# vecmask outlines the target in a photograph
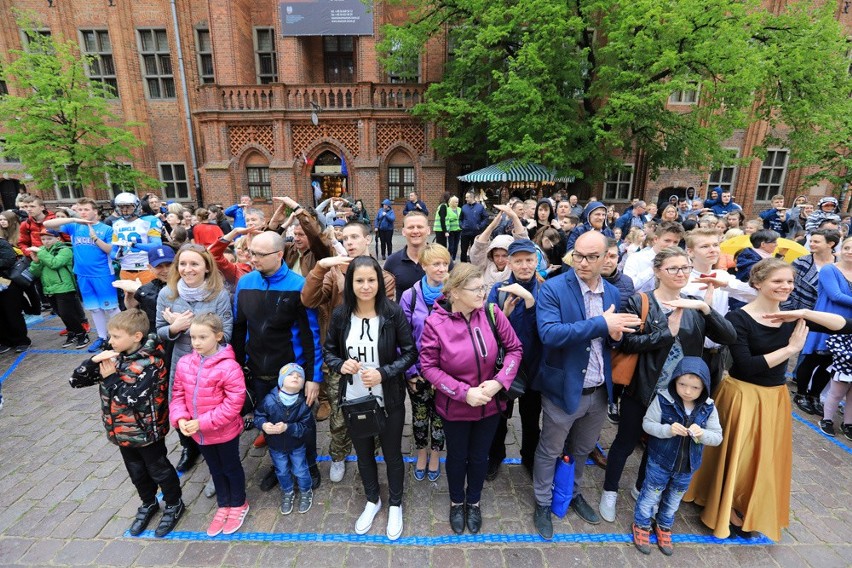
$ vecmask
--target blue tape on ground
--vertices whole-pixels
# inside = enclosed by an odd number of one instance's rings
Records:
[[[67,354],[80,355],[79,351],[73,350],[51,350],[29,349],[29,350],[18,355],[12,364],[0,378],[0,385],[12,374],[27,355],[32,354]]]
[[[33,327],[29,327],[30,332],[31,331],[61,331],[67,328],[63,327],[51,327],[35,326]]]
[[[376,544],[400,546],[421,546],[425,547],[447,545],[470,544],[511,544],[524,543],[539,544],[548,542],[570,544],[623,544],[632,542],[631,534],[611,533],[556,533],[552,541],[546,541],[536,534],[504,534],[452,535],[431,537],[425,536],[410,536],[391,541],[386,536],[372,535],[306,533],[266,533],[258,532],[236,533],[229,535],[221,534],[215,537],[210,537],[201,532],[175,531],[163,538],[171,540],[190,541],[217,541],[260,542]],[[752,539],[733,538],[729,539],[721,539],[708,535],[686,534],[675,534],[672,538],[673,543],[682,544],[718,544],[748,546],[762,546],[774,544],[771,540],[762,535]],[[146,530],[138,538],[154,538],[154,531]],[[655,542],[655,538],[652,534],[650,542]],[[130,537],[129,533],[125,532],[124,537]]]
[[[792,415],[794,419],[813,430],[826,440],[834,444],[842,449],[847,453],[852,454],[852,447],[849,446],[838,440],[837,438],[828,436],[821,431],[818,426],[814,424],[795,412],[793,412]]]

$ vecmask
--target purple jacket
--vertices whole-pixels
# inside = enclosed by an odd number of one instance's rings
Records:
[[[459,312],[448,312],[443,296],[436,301],[431,315],[426,319],[420,339],[420,364],[424,378],[436,387],[435,406],[438,414],[447,420],[462,421],[473,421],[497,414],[500,410],[496,395],[486,406],[474,407],[467,404],[466,395],[469,388],[474,387],[489,379],[495,379],[506,388],[510,387],[518,371],[522,356],[522,346],[509,321],[500,309],[495,309],[496,327],[505,349],[504,366],[498,373],[495,369],[498,346],[493,334],[484,308],[477,309],[471,314],[469,323]]]
[[[423,332],[425,321],[432,311],[425,301],[422,291],[420,280],[403,293],[400,299],[399,304],[403,311],[411,327],[412,333],[419,354],[421,348],[421,336]],[[422,369],[420,363],[420,357],[405,373],[406,380],[410,380],[416,376],[423,376]]]

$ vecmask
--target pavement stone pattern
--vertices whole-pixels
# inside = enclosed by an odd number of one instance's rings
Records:
[[[96,388],[72,389],[66,383],[72,369],[87,356],[86,351],[59,350],[61,321],[51,318],[32,326],[33,352],[21,357],[11,352],[0,357],[4,402],[0,417],[0,566],[275,566],[331,566],[386,567],[413,566],[472,567],[612,566],[816,566],[826,568],[852,565],[852,494],[852,443],[841,437],[836,444],[812,429],[816,416],[794,421],[794,468],[791,502],[791,523],[778,544],[745,546],[729,543],[675,543],[675,556],[666,559],[656,548],[649,557],[636,552],[628,536],[634,502],[625,488],[620,493],[616,522],[590,526],[571,512],[562,520],[555,519],[555,530],[566,542],[548,543],[537,538],[532,522],[533,497],[530,479],[520,465],[504,465],[497,480],[486,484],[482,499],[483,535],[453,536],[448,524],[449,499],[444,475],[436,483],[416,482],[410,474],[406,477],[403,540],[395,544],[385,540],[386,507],[379,513],[369,534],[357,540],[352,529],[365,501],[355,462],[349,462],[343,483],[333,484],[328,480],[329,461],[321,462],[322,485],[315,493],[313,508],[306,514],[279,515],[279,489],[264,493],[257,488],[270,463],[265,451],[251,447],[257,430],[243,434],[241,445],[251,511],[241,531],[233,536],[247,540],[185,540],[124,537],[139,504],[116,447],[108,442],[101,424]],[[203,461],[181,479],[187,511],[177,527],[178,532],[203,534],[215,510],[215,500],[204,497],[203,488],[209,477]],[[675,535],[710,535],[693,504],[682,504],[675,527]],[[590,505],[598,506],[604,470],[587,467],[583,493]],[[509,458],[519,456],[520,424],[516,417],[510,424],[507,440]],[[623,486],[635,479],[640,456],[637,450],[627,463]],[[320,455],[327,455],[328,422],[319,423]],[[607,422],[600,443],[607,449],[617,429]],[[180,454],[176,433],[168,434],[173,464]],[[573,536],[601,535],[605,542],[573,542]],[[305,534],[314,540],[274,542],[291,534]],[[409,411],[403,450],[409,450],[411,428]]]

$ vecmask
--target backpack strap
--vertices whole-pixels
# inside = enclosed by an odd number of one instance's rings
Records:
[[[498,371],[502,369],[505,355],[505,348],[496,327],[495,303],[488,303],[486,306],[486,315],[494,337],[498,347],[497,359],[495,365],[495,366]]]

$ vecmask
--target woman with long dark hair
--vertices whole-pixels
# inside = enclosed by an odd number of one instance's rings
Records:
[[[371,256],[359,256],[351,261],[345,276],[342,304],[334,310],[324,346],[324,360],[330,370],[340,375],[344,401],[354,400],[371,394],[376,397],[385,414],[385,421],[379,437],[386,466],[389,490],[388,539],[395,540],[400,537],[403,529],[402,504],[404,468],[401,446],[402,434],[405,417],[405,372],[416,360],[417,352],[410,326],[401,307],[387,298],[382,268]],[[355,530],[356,534],[364,534],[370,530],[375,516],[381,508],[374,436],[359,437],[350,431],[367,502],[364,510],[356,522]]]

